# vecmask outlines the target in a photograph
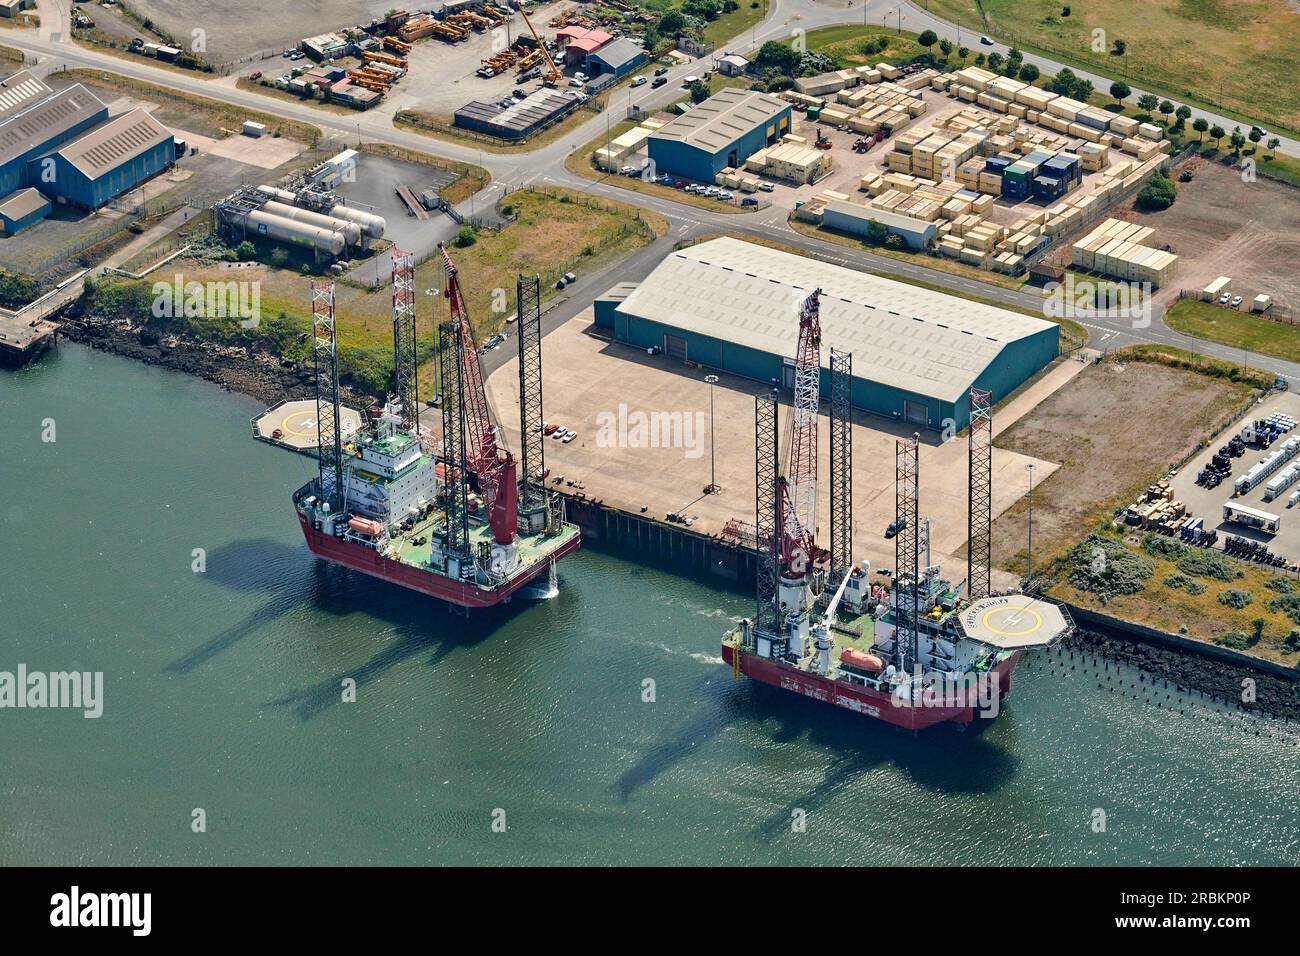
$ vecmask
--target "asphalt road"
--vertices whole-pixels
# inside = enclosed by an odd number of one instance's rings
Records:
[[[664,216],[671,226],[667,236],[614,266],[584,278],[547,312],[547,330],[584,308],[615,281],[641,280],[676,242],[711,231],[774,237],[822,260],[862,270],[890,272],[963,293],[1026,308],[1042,309],[1042,299],[1036,290],[1016,291],[800,234],[789,227],[781,210],[770,208],[747,214],[717,212],[621,188],[606,181],[592,181],[569,172],[563,162],[573,150],[597,137],[606,127],[607,117],[597,114],[558,140],[526,153],[492,153],[394,128],[390,116],[374,111],[345,117],[305,105],[235,88],[232,78],[209,80],[73,44],[59,27],[55,10],[66,9],[66,0],[40,0],[41,31],[9,31],[4,41],[40,59],[34,70],[41,75],[64,68],[96,68],[315,125],[342,147],[362,138],[481,165],[492,173],[493,183],[461,207],[468,214],[471,204],[494,201],[501,190],[537,183],[580,190],[639,206]],[[770,0],[767,18],[726,47],[741,50],[803,30],[843,23],[894,23],[901,12],[903,26],[912,31],[930,30],[975,48],[979,37],[936,18],[914,4],[871,0],[851,6],[807,0]],[[1149,323],[1114,317],[1078,318],[1089,331],[1091,348],[1112,349],[1139,343],[1166,344],[1267,370],[1300,385],[1300,364],[1271,358],[1242,355],[1241,351],[1170,330],[1162,315],[1153,315]],[[616,93],[610,106],[620,117],[630,105],[652,111],[680,97],[681,80],[699,69],[698,61],[669,69],[667,84],[657,90],[647,85]],[[1056,72],[1062,65],[1027,53],[1026,58],[1045,72]],[[1111,80],[1075,69],[1103,90]],[[1230,127],[1236,122],[1198,110],[1196,114]],[[1283,139],[1282,149],[1300,153],[1300,143]],[[1006,53],[1005,45],[981,46]],[[486,365],[501,361],[492,355]]]

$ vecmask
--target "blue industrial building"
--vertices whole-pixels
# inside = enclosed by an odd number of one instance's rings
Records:
[[[10,194],[0,201],[0,233],[7,235],[15,235],[44,218],[50,212],[51,204],[40,192],[32,188],[25,188]]]
[[[776,142],[791,129],[792,109],[789,103],[767,94],[727,87],[655,132],[648,138],[647,151],[658,172],[672,174],[701,182],[713,183],[722,168],[739,168],[751,154]]]
[[[59,204],[70,204],[93,210],[174,164],[177,155],[173,134],[140,108],[110,120],[107,106],[79,83],[57,92],[24,70],[0,81],[0,206],[12,204],[12,209],[26,211],[5,225],[7,230],[32,224],[25,220],[40,205],[47,214],[49,203],[37,203],[28,192],[35,189],[44,200]]]
[[[620,38],[608,42],[586,56],[585,65],[586,72],[593,77],[611,73],[615,78],[621,78],[644,63],[646,59],[645,50],[637,43],[627,38]]]
[[[1046,321],[724,236],[670,254],[641,284],[617,286],[595,302],[595,324],[613,339],[641,349],[658,349],[669,357],[784,388],[792,388],[799,304],[815,288],[821,288],[822,355],[825,364],[831,347],[853,353],[852,404],[859,409],[916,427],[952,435],[969,424],[968,394],[972,387],[989,390],[997,403],[1051,362],[1059,352],[1059,327]]]

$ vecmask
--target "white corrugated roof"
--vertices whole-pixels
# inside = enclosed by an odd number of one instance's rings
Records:
[[[1007,344],[1053,326],[1045,320],[932,291],[725,236],[671,253],[618,308],[623,313],[774,354],[793,357],[797,343],[798,306],[814,288],[821,288],[822,357],[825,365],[831,346],[853,353],[856,376],[950,403],[961,400],[973,382]]]

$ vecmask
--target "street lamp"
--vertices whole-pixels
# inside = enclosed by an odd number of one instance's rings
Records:
[[[715,494],[721,491],[715,480],[714,429],[714,385],[720,380],[716,374],[707,374],[704,379],[705,383],[709,385],[710,413],[710,482],[705,490],[705,494]]]
[[[1026,591],[1032,586],[1032,576],[1033,572],[1032,561],[1032,504],[1034,464],[1030,463],[1025,466],[1029,477],[1029,485],[1027,493],[1028,505],[1028,545],[1027,549],[1028,571],[1026,581]]]

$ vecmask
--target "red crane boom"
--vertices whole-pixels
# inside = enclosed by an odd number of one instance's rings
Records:
[[[445,295],[449,301],[451,318],[461,326],[461,357],[464,394],[462,400],[466,421],[466,456],[469,467],[475,474],[495,540],[498,544],[507,545],[514,542],[517,529],[517,488],[516,465],[509,451],[501,446],[489,409],[469,313],[459,285],[458,270],[442,242],[437,244],[443,258],[446,272]]]

